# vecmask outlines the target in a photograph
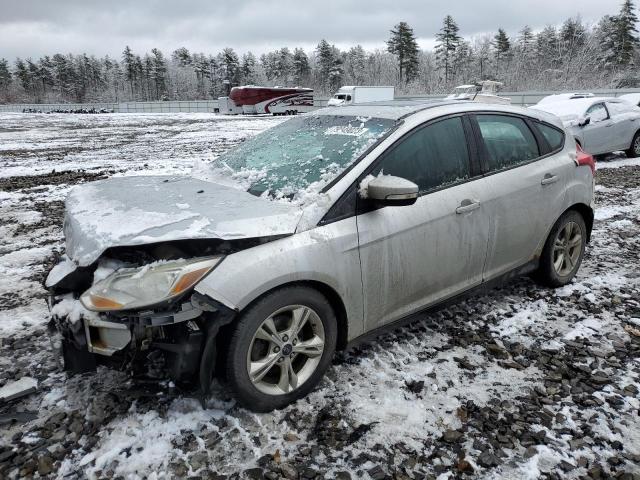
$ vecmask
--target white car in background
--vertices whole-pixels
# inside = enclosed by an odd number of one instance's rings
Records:
[[[541,99],[536,105],[542,105],[546,104],[555,103],[561,101],[594,97],[594,93],[580,92],[576,92],[572,93],[555,94],[547,96]]]
[[[593,155],[599,155],[623,150],[629,157],[640,157],[640,108],[631,104],[627,101],[619,98],[588,97],[534,105],[530,108],[547,112],[558,116],[562,121],[564,125],[572,134],[579,145],[587,152]]]
[[[625,94],[618,97],[617,98],[627,101],[631,103],[635,106],[639,106],[640,108],[640,93],[633,93],[629,94]]]

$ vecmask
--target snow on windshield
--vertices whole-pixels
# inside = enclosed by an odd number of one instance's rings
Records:
[[[292,201],[299,204],[305,203],[374,144],[393,128],[395,121],[388,119],[327,115],[306,115],[292,119],[261,133],[215,159],[210,166],[210,180],[226,183],[230,180],[237,186],[254,194]]]

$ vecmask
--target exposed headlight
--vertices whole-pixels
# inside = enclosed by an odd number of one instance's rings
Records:
[[[135,309],[149,306],[172,299],[180,295],[195,285],[221,261],[223,257],[214,258],[171,261],[147,265],[139,268],[124,268],[117,271],[95,284],[81,296],[81,302],[88,310],[97,311],[111,311]]]

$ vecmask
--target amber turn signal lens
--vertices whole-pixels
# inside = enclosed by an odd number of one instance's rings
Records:
[[[204,275],[212,268],[210,267],[206,267],[200,269],[189,272],[182,276],[180,278],[172,288],[171,293],[175,295],[181,293],[189,288],[197,282]]]
[[[100,309],[112,309],[116,310],[122,308],[123,305],[115,301],[97,295],[91,294],[90,297],[91,302],[95,308]]]

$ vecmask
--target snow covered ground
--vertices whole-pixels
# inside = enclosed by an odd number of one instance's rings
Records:
[[[245,138],[279,122],[281,118],[228,118],[206,114],[50,115],[1,114],[0,125],[0,386],[27,375],[39,380],[39,392],[0,407],[0,476],[165,478],[192,476],[211,478],[341,478],[454,478],[473,475],[483,478],[633,478],[640,473],[640,245],[640,161],[614,157],[598,164],[597,212],[593,238],[576,282],[556,291],[538,287],[526,278],[418,321],[338,355],[324,382],[308,398],[273,414],[255,414],[237,407],[221,384],[206,409],[167,382],[158,385],[128,378],[123,374],[102,369],[96,373],[69,378],[57,371],[46,336],[47,311],[42,280],[55,255],[62,253],[62,201],[73,184],[114,175],[188,173],[194,161],[206,161]]]

